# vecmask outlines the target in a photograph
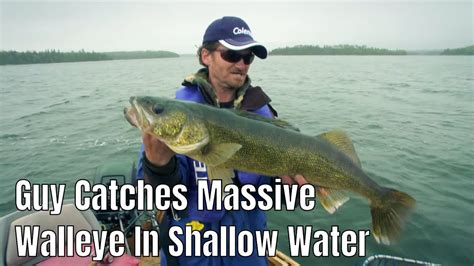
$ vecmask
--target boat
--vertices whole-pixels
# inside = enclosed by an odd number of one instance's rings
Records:
[[[380,254],[376,254],[378,255],[373,255],[365,259],[361,266],[376,266],[374,265],[381,266],[385,265],[402,266],[413,266],[417,265],[432,266],[439,266],[442,264],[438,264],[430,262],[413,259],[400,257],[396,256]]]
[[[76,208],[73,199],[64,201],[60,215],[50,215],[48,211],[15,211],[5,216],[0,218],[0,265],[99,265],[103,264],[120,265],[159,265],[161,259],[157,256],[137,257],[133,256],[135,248],[133,230],[135,225],[139,225],[145,230],[159,232],[159,224],[164,213],[157,211],[151,211],[123,210],[117,211],[103,210],[97,211],[89,210],[81,211]],[[15,232],[15,228],[18,224],[22,228],[29,227],[31,231],[34,226],[39,226],[40,232],[51,231],[59,233],[60,229],[73,225],[75,230],[85,230],[89,232],[108,232],[121,231],[128,239],[124,242],[125,254],[119,257],[112,257],[109,251],[101,261],[92,261],[93,255],[82,257],[75,253],[69,257],[59,254],[55,256],[42,256],[39,252],[41,241],[37,244],[37,253],[33,256],[19,256]],[[136,170],[134,162],[129,163],[109,163],[97,168],[92,183],[108,185],[113,180],[117,180],[117,185],[131,184],[135,177]],[[278,250],[276,256],[267,258],[270,266],[295,265],[300,265],[295,260]],[[71,243],[66,242],[63,247],[64,252],[68,255],[67,250]],[[107,242],[105,250],[110,250]],[[66,237],[64,239],[73,240]]]

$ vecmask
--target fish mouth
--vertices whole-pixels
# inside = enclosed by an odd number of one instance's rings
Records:
[[[137,97],[131,97],[129,101],[130,102],[130,106],[129,107],[125,107],[123,111],[126,119],[131,125],[138,128],[143,131],[145,131],[150,128],[151,123],[153,119],[151,115],[147,112],[143,106],[137,102]]]
[[[133,107],[124,107],[123,112],[124,116],[129,123],[133,126],[138,128],[138,123],[136,115],[136,109],[135,111]]]

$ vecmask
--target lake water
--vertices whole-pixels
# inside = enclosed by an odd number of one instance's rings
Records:
[[[474,261],[474,142],[474,57],[404,56],[398,57],[326,56],[275,57],[253,63],[250,73],[254,85],[261,85],[271,97],[280,117],[300,128],[305,134],[314,135],[336,128],[346,130],[351,136],[365,171],[380,184],[407,192],[417,199],[417,207],[408,220],[400,242],[391,246],[378,245],[371,236],[366,245],[367,254],[387,254],[451,265],[472,265]],[[197,59],[193,56],[180,58],[8,66],[0,66],[0,216],[15,209],[14,200],[15,182],[24,176],[37,183],[66,183],[69,188],[67,196],[73,196],[72,188],[77,178],[93,178],[95,168],[110,162],[131,162],[137,158],[141,135],[124,120],[122,110],[131,95],[155,95],[172,97],[183,78],[198,69]],[[278,249],[288,253],[286,225],[313,225],[315,229],[329,230],[332,225],[339,225],[341,230],[370,228],[371,219],[367,201],[356,195],[334,214],[329,216],[319,205],[313,212],[302,211],[269,213],[269,228],[280,230]],[[311,256],[295,259],[304,265],[352,265],[362,262],[363,258],[323,258]]]

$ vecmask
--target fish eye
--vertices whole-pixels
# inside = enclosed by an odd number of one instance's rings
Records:
[[[153,111],[157,114],[159,114],[163,112],[164,110],[164,108],[158,105],[155,105],[153,109]]]

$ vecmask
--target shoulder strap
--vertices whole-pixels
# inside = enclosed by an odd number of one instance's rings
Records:
[[[254,87],[252,86],[250,87],[249,87],[245,94],[245,96],[242,102],[241,107],[242,110],[249,111],[255,110],[261,108],[266,105],[268,105],[270,110],[275,117],[279,116],[278,115],[277,111],[270,105],[271,99],[262,89],[262,88],[258,86]]]

